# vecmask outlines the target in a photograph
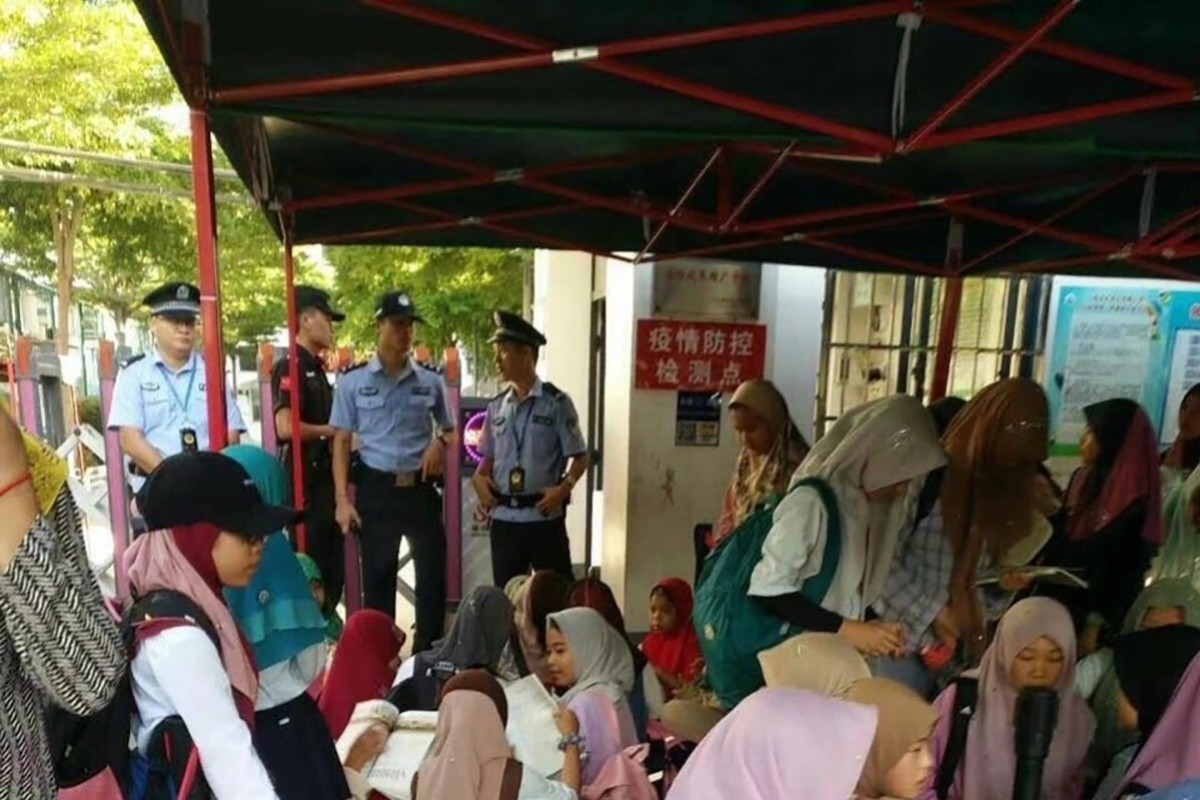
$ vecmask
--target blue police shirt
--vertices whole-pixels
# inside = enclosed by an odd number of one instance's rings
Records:
[[[520,467],[525,471],[523,495],[536,494],[561,482],[568,459],[587,453],[587,446],[581,431],[577,412],[569,396],[557,390],[551,391],[538,379],[524,400],[518,401],[515,390],[510,389],[489,403],[479,449],[482,455],[492,461],[493,480],[502,495],[509,495],[509,477],[513,469]],[[499,506],[492,510],[492,518],[507,522],[536,522],[548,519],[535,508],[516,509]]]
[[[208,449],[210,445],[205,368],[203,355],[194,352],[186,364],[177,371],[170,368],[155,348],[141,358],[126,365],[117,376],[107,425],[110,430],[128,427],[140,430],[149,445],[166,457],[182,452],[181,430],[188,427],[195,431],[199,449]],[[245,432],[247,428],[231,388],[226,386],[227,427],[231,431]],[[129,482],[136,491],[145,480],[134,475]]]
[[[403,372],[395,380],[389,377],[376,355],[366,366],[346,372],[337,382],[330,423],[333,427],[357,434],[361,443],[360,457],[367,466],[375,470],[404,473],[418,470],[424,453],[433,439],[435,422],[439,431],[453,430],[454,426],[449,410],[444,382],[438,374],[417,365],[410,359]]]

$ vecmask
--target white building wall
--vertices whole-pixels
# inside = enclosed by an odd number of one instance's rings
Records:
[[[629,616],[631,630],[645,629],[644,610],[651,587],[660,579],[674,574],[692,580],[695,568],[692,534],[695,525],[715,522],[738,454],[737,438],[727,418],[723,420],[719,447],[675,447],[676,393],[633,389],[636,322],[651,315],[654,267],[608,260],[597,263],[598,286],[606,298],[607,324],[605,334],[607,373],[604,389],[603,494],[597,496],[593,549],[597,563]],[[760,320],[769,327],[766,375],[780,386],[802,431],[811,437],[820,356],[824,269],[769,265],[764,266]],[[534,320],[551,341],[539,372],[570,393],[586,416],[591,288],[591,257],[583,254],[539,252],[535,262]],[[581,561],[582,515],[576,511],[572,523],[572,544],[576,562]]]

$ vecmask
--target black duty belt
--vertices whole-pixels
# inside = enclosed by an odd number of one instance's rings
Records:
[[[542,495],[497,495],[497,506],[512,509],[522,509],[535,508],[542,499]]]
[[[441,478],[423,479],[421,470],[407,471],[380,471],[362,464],[361,469],[364,474],[372,476],[377,479],[390,481],[394,488],[412,488],[422,486],[438,486]]]

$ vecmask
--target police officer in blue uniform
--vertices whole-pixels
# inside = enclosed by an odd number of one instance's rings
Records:
[[[150,309],[150,329],[155,344],[152,351],[128,361],[117,377],[107,427],[119,431],[120,448],[130,461],[131,485],[135,491],[140,488],[146,477],[164,458],[186,451],[210,449],[205,358],[195,350],[200,299],[200,289],[188,283],[174,282],[160,287],[146,296],[142,303]],[[226,388],[228,444],[237,444],[246,427],[231,388]]]
[[[550,569],[574,577],[564,513],[572,491],[588,469],[589,457],[576,409],[568,395],[549,383],[542,383],[536,373],[538,350],[548,342],[538,330],[514,313],[496,312],[497,329],[492,339],[497,367],[510,387],[489,403],[480,448],[483,458],[472,481],[482,507],[491,512],[491,545],[494,579],[498,587],[533,569]]]
[[[300,399],[300,431],[306,516],[307,552],[321,569],[325,590],[326,614],[334,613],[341,600],[344,583],[344,546],[336,521],[331,446],[335,431],[329,423],[335,393],[320,355],[334,346],[333,325],[344,321],[345,315],[331,306],[329,293],[315,287],[297,284],[295,291],[297,314],[297,329],[294,334],[298,365],[298,395]],[[282,358],[273,366],[271,379],[279,457],[291,476],[293,439],[291,405],[294,393],[290,381],[288,358]]]
[[[364,606],[395,615],[398,555],[402,535],[408,539],[416,570],[416,618],[415,653],[429,648],[443,633],[446,596],[446,543],[441,497],[435,485],[442,475],[447,447],[454,444],[454,428],[442,377],[416,363],[412,353],[415,324],[421,320],[410,298],[402,292],[390,292],[382,297],[375,314],[378,330],[377,352],[368,363],[345,373],[337,383],[330,423],[335,430],[333,460],[337,521],[344,534],[359,529]],[[356,502],[351,502],[348,489],[351,482],[351,439],[356,434],[360,442],[359,464],[355,471]]]

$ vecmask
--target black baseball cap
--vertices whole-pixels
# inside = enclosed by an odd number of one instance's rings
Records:
[[[346,318],[344,313],[335,309],[331,306],[329,293],[313,286],[303,285],[295,286],[296,306],[297,313],[312,309],[320,311],[327,315],[333,322],[343,322]]]
[[[304,515],[294,508],[268,505],[264,502],[249,473],[237,462],[225,455],[216,452],[201,451],[182,453],[166,458],[152,472],[137,494],[136,503],[150,531],[203,523],[208,523],[228,532],[251,538],[265,537],[299,521]]]
[[[393,317],[398,317],[424,323],[424,321],[418,313],[415,306],[407,293],[400,291],[394,291],[384,294],[380,299],[375,314],[375,320],[381,320]]]

